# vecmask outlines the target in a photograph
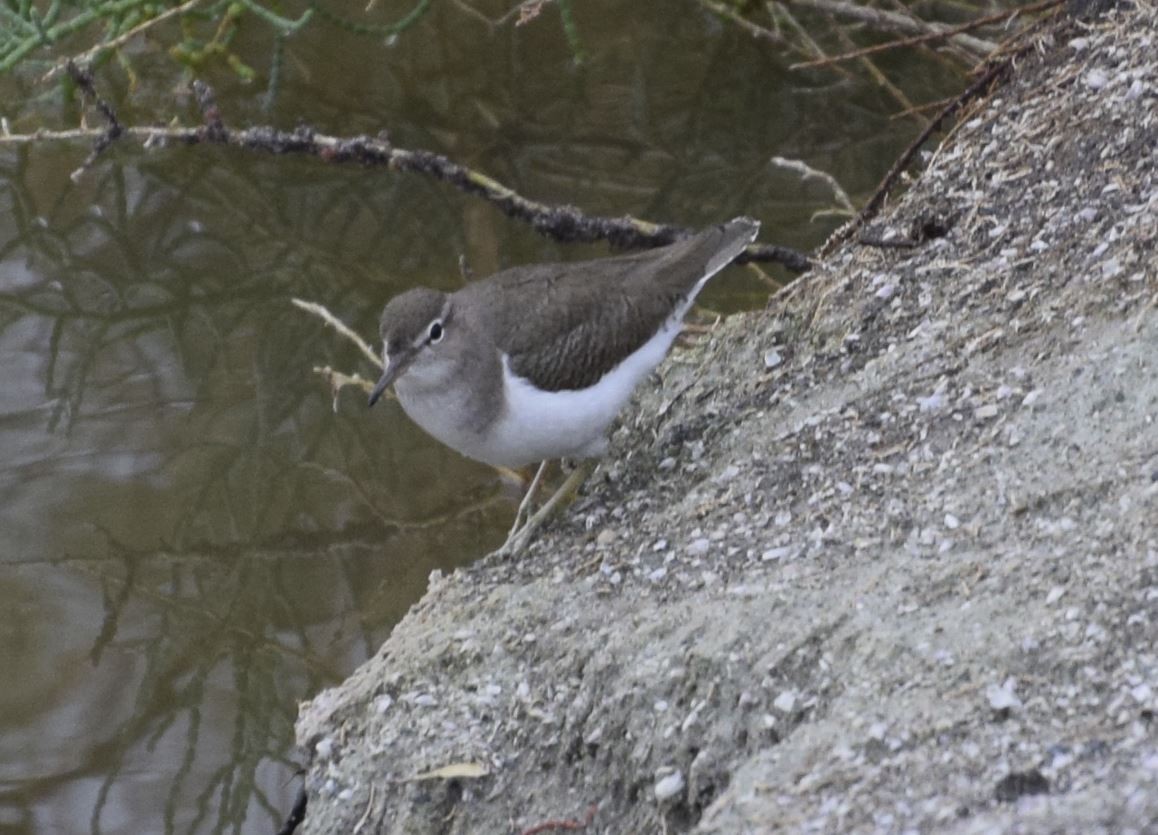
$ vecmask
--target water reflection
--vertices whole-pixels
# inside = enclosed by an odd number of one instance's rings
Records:
[[[408,423],[394,404],[372,414],[348,391],[336,412],[311,367],[324,364],[369,373],[354,350],[290,305],[293,296],[319,301],[368,336],[384,299],[412,283],[456,286],[461,252],[480,276],[515,262],[591,256],[599,247],[559,247],[506,220],[488,206],[416,177],[332,167],[310,160],[257,158],[206,147],[152,153],[118,147],[74,183],[69,177],[87,149],[41,146],[0,153],[0,451],[0,668],[10,672],[0,696],[0,830],[18,832],[263,831],[288,811],[295,787],[289,749],[296,701],[344,677],[378,646],[436,567],[451,569],[501,539],[511,511],[494,474],[442,448]],[[827,234],[806,219],[828,196],[766,164],[772,154],[801,157],[833,172],[854,195],[873,186],[909,130],[885,121],[874,92],[823,76],[788,80],[769,51],[704,16],[669,14],[657,3],[610,4],[607,14],[579,21],[588,62],[576,71],[559,29],[473,30],[444,7],[391,48],[318,30],[292,43],[280,97],[271,115],[247,92],[218,79],[221,106],[235,123],[303,119],[332,134],[391,130],[396,143],[448,153],[537,199],[694,225],[746,212],[761,218],[771,241],[807,248]],[[167,77],[119,104],[125,120],[191,113]],[[766,286],[736,269],[705,300],[718,308],[759,305]],[[15,127],[40,124],[49,114],[8,106]],[[245,44],[257,66],[266,43]]]
[[[143,820],[176,831],[231,829],[263,806],[273,818],[286,806],[293,764],[286,760],[296,699],[336,681],[376,647],[436,566],[447,567],[477,551],[506,509],[494,500],[493,477],[430,446],[413,455],[419,436],[399,421],[370,421],[348,403],[337,415],[309,369],[319,361],[350,364],[355,360],[288,305],[290,294],[311,294],[346,312],[372,309],[389,289],[379,286],[388,271],[359,284],[347,278],[341,261],[350,208],[320,187],[315,193],[330,209],[295,227],[308,213],[261,183],[274,164],[234,170],[226,160],[102,165],[75,187],[68,181],[69,163],[21,154],[3,172],[14,226],[6,240],[0,347],[8,371],[0,422],[6,463],[0,478],[1,595],[8,605],[0,648],[6,669],[21,671],[0,696],[5,731],[0,738],[0,823],[40,831],[140,832]],[[462,493],[448,494],[443,477],[462,485]]]

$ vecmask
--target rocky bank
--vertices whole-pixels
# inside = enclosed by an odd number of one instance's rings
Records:
[[[578,829],[593,833],[916,832],[1157,832],[1158,816],[1158,5],[1141,0],[1094,22],[1052,25],[1005,83],[963,119],[870,234],[897,239],[936,216],[948,233],[911,248],[846,245],[758,313],[730,318],[693,350],[677,352],[614,437],[612,454],[571,511],[517,560],[488,559],[439,577],[378,653],[343,684],[302,705],[297,736],[308,760],[306,833],[530,833]]]

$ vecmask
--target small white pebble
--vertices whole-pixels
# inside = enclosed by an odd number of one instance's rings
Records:
[[[706,554],[710,547],[710,543],[707,538],[701,537],[692,541],[687,547],[687,554],[694,556],[702,556]]]
[[[947,529],[951,530],[955,530],[960,527],[960,521],[958,517],[951,513],[947,513],[944,518],[944,524]]]
[[[783,360],[781,355],[776,349],[771,349],[766,351],[763,358],[764,364],[766,369],[772,369],[782,364]]]
[[[1014,692],[1015,682],[1011,677],[1001,685],[991,684],[986,688],[986,698],[992,710],[997,711],[1010,710],[1021,707],[1021,701]]]
[[[717,477],[716,481],[719,483],[725,483],[732,480],[742,472],[739,467],[735,465],[728,465]]]
[[[918,397],[917,400],[918,407],[920,412],[924,413],[940,411],[945,406],[945,398],[943,393],[939,392],[935,392],[927,397]]]
[[[319,760],[325,761],[332,758],[335,744],[333,738],[327,736],[317,742],[315,746],[315,753]]]
[[[1103,89],[1107,84],[1109,79],[1105,71],[1096,68],[1088,72],[1085,78],[1086,85],[1092,90],[1097,91]]]
[[[681,772],[677,771],[673,773],[661,778],[655,783],[654,792],[657,801],[662,803],[671,799],[683,791],[685,783]]]
[[[784,691],[776,697],[773,703],[773,707],[784,713],[790,712],[794,709],[797,699],[796,694],[791,691]]]

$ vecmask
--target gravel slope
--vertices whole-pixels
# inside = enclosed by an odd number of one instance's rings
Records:
[[[934,212],[952,224],[947,235],[912,249],[847,246],[757,314],[729,319],[699,348],[676,355],[613,440],[613,456],[576,507],[517,561],[486,560],[431,582],[431,589],[374,657],[345,683],[302,706],[297,736],[310,757],[306,833],[519,833],[553,822],[586,824],[585,832],[1158,832],[1158,199],[1158,6],[1146,0],[1091,25],[1067,24],[1019,62],[1014,78],[963,122],[873,234],[902,236]]]

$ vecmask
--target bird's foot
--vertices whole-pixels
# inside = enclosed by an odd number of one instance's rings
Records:
[[[579,463],[577,467],[543,505],[524,522],[522,520],[530,506],[530,499],[537,487],[546,464],[541,466],[517,513],[515,522],[505,542],[495,552],[503,556],[512,556],[523,551],[541,526],[552,517],[565,504],[574,499],[578,490],[595,468],[595,462],[586,460]]]
[[[533,501],[534,496],[537,491],[545,471],[548,466],[548,461],[544,460],[539,466],[517,509],[515,518],[507,536],[508,543],[513,539],[528,517]]]

